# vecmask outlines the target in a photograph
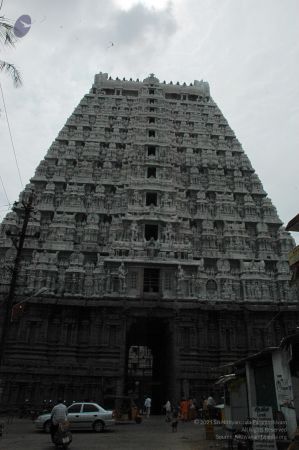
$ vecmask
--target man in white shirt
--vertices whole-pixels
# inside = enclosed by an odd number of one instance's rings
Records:
[[[166,403],[164,406],[166,414],[166,419],[165,417],[166,422],[170,422],[171,420],[172,407],[170,402],[168,399]]]
[[[207,400],[207,405],[211,407],[213,407],[217,404],[216,403],[213,397],[211,396],[213,395],[210,395]]]
[[[64,404],[62,399],[58,399],[58,402],[54,407],[51,412],[51,423],[52,421],[51,428],[51,433],[52,441],[55,434],[58,430],[59,425],[60,423],[64,423],[67,419],[67,413],[68,413],[66,405]]]
[[[144,403],[144,405],[146,413],[146,417],[149,418],[150,414],[151,406],[151,398],[149,397],[147,397]]]

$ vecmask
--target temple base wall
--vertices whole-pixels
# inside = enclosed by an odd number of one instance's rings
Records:
[[[131,394],[137,398],[146,393],[150,393],[156,406],[167,398],[177,400],[182,397],[198,397],[206,395],[221,372],[221,366],[257,352],[266,347],[278,345],[283,337],[295,331],[299,320],[299,311],[292,305],[257,304],[237,305],[215,305],[208,304],[183,306],[173,305],[136,304],[128,306],[128,302],[108,302],[103,306],[69,306],[65,304],[51,304],[44,300],[43,304],[31,303],[22,317],[10,326],[5,356],[1,370],[2,408],[19,408],[27,399],[38,407],[44,401],[54,401],[61,396],[68,402],[90,399],[110,406],[113,396]],[[136,387],[132,389],[129,383],[135,377],[128,373],[128,349],[130,345],[146,345],[153,350],[155,368],[151,379],[136,375]]]

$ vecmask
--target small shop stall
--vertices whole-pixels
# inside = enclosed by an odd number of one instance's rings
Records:
[[[244,430],[244,425],[251,424],[250,439],[255,440],[253,448],[258,448],[258,433],[260,433],[260,440],[267,440],[269,445],[267,448],[275,449],[280,448],[280,443],[289,441],[294,437],[299,419],[299,332],[284,338],[279,346],[267,348],[253,355],[230,364],[226,368],[227,374],[218,379],[217,384],[223,386],[224,394],[224,425],[228,430],[239,431]],[[271,439],[274,443],[271,448]],[[261,422],[265,428],[260,427]]]

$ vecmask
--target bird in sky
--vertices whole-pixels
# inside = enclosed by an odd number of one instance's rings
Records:
[[[106,48],[108,49],[114,46],[114,44],[111,40],[110,43],[110,45]]]

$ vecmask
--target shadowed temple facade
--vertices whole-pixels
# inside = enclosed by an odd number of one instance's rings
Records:
[[[143,81],[111,79],[104,72],[96,75],[91,91],[84,96],[54,141],[14,208],[2,222],[0,241],[2,310],[9,294],[12,268],[16,269],[16,283],[12,303],[25,305],[21,313],[10,322],[5,339],[5,350],[1,367],[1,385],[2,405],[20,405],[27,399],[36,404],[60,396],[69,401],[90,398],[106,405],[113,396],[131,394],[140,399],[145,395],[153,396],[153,409],[159,411],[166,398],[197,397],[206,394],[219,374],[219,367],[268,346],[277,345],[283,336],[295,331],[299,320],[297,290],[291,285],[287,254],[294,246],[292,238],[284,229],[276,211],[236,137],[211,96],[208,82],[196,81],[190,85],[161,82],[152,74]],[[16,258],[18,241],[24,222],[24,208],[30,199],[32,204],[20,258]]]

